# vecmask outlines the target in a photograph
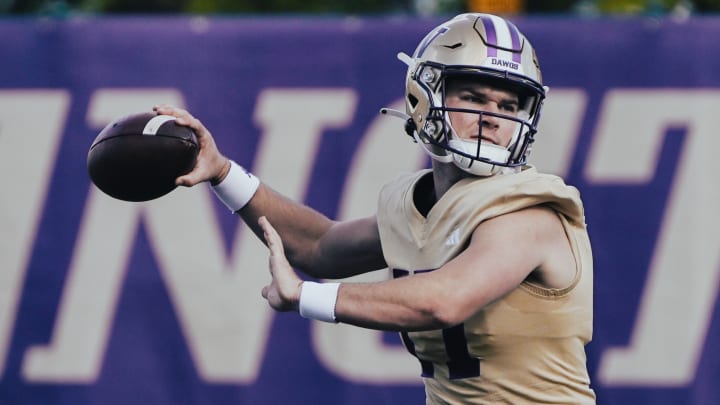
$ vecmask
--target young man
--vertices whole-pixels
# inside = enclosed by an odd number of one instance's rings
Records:
[[[385,112],[406,118],[406,130],[432,158],[432,169],[401,176],[382,188],[376,216],[345,222],[335,222],[310,208],[288,200],[220,154],[208,130],[186,111],[158,106],[157,113],[175,115],[179,123],[191,126],[199,135],[201,150],[196,168],[177,182],[188,187],[209,180],[220,199],[242,218],[270,248],[272,281],[261,293],[275,310],[298,310],[303,317],[330,322],[342,322],[368,328],[399,331],[408,351],[420,360],[428,403],[595,403],[595,395],[590,386],[584,348],[592,336],[592,255],[578,191],[557,177],[538,173],[527,161],[545,93],[533,47],[511,22],[487,14],[463,14],[437,27],[424,38],[412,56],[399,55],[408,66],[406,81],[406,114],[389,110]],[[376,283],[303,283],[292,266],[316,278],[336,279],[388,267],[393,271],[394,279]]]

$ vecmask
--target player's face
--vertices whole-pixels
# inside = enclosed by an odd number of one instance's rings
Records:
[[[446,106],[450,108],[457,108],[478,110],[517,117],[519,108],[519,98],[515,93],[471,80],[461,79],[449,83],[446,95]],[[517,124],[513,121],[485,114],[481,115],[473,113],[450,112],[449,117],[456,134],[463,139],[477,140],[481,133],[481,142],[488,142],[504,147],[508,146],[517,128]]]

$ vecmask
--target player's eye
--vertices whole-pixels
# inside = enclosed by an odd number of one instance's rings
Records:
[[[466,101],[472,103],[479,104],[483,104],[486,102],[486,98],[480,95],[476,95],[468,93],[464,94],[460,96],[461,101]]]
[[[512,113],[516,113],[518,110],[518,105],[515,103],[510,102],[512,103],[501,103],[499,106],[501,110],[506,111]]]

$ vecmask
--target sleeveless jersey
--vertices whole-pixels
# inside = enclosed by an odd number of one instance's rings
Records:
[[[576,276],[569,287],[562,289],[547,289],[526,281],[507,295],[483,308],[459,325],[441,330],[400,333],[407,350],[420,361],[428,404],[506,403],[519,404],[595,404],[595,394],[591,388],[586,363],[585,346],[592,337],[592,254],[584,219],[584,211],[577,189],[564,183],[560,177],[539,173],[530,165],[519,173],[461,180],[448,190],[424,218],[413,203],[413,193],[419,178],[431,174],[428,169],[400,177],[383,187],[379,197],[378,220],[383,253],[395,278],[437,269],[462,252],[475,228],[484,220],[532,206],[543,205],[554,210],[562,222],[576,263]]]

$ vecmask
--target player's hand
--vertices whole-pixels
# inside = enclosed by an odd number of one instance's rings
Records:
[[[187,111],[183,109],[166,105],[158,105],[152,108],[158,114],[170,115],[176,117],[176,123],[190,127],[196,133],[200,147],[195,166],[191,172],[177,178],[175,183],[180,186],[190,187],[205,181],[209,181],[213,184],[216,184],[223,180],[230,168],[230,163],[227,157],[220,153],[211,134],[199,119],[194,117]]]
[[[285,256],[283,244],[281,238],[265,216],[261,216],[258,222],[263,230],[265,240],[269,249],[269,268],[272,279],[271,283],[262,289],[262,295],[268,302],[272,308],[278,311],[284,311],[297,310],[298,306],[302,281],[295,272]]]

